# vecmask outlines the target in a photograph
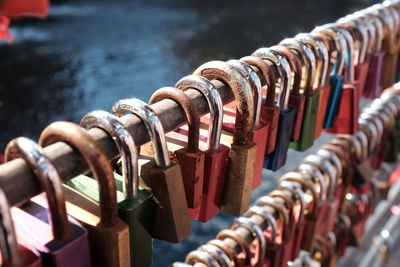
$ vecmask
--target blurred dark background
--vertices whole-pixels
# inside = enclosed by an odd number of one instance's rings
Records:
[[[370,0],[254,0],[250,1],[240,0],[168,0],[116,0],[112,1],[88,0],[62,1],[53,1],[49,17],[45,20],[26,19],[12,22],[11,30],[16,40],[13,45],[0,44],[0,149],[2,150],[12,137],[25,136],[36,139],[45,126],[56,120],[67,120],[77,122],[86,113],[95,109],[109,110],[113,103],[121,98],[138,97],[147,101],[152,92],[163,86],[172,85],[181,77],[192,72],[200,64],[213,59],[225,60],[250,54],[259,47],[272,45],[299,32],[312,30],[314,26],[333,21],[342,16],[377,2]],[[221,215],[206,224],[194,223],[194,235],[184,242],[176,245],[155,241],[154,266],[165,266],[176,260],[183,260],[186,254],[208,240],[212,239],[219,230],[229,225],[232,217]],[[266,183],[256,191],[256,197],[264,193],[273,183]],[[263,179],[274,176],[266,172]]]

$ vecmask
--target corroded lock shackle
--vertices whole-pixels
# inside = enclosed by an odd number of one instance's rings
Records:
[[[240,265],[237,253],[231,248],[226,245],[223,241],[216,239],[212,239],[214,240],[210,240],[207,244],[213,245],[214,246],[218,248],[222,251],[224,252],[224,254],[228,256],[231,262],[232,263],[234,264],[233,266],[240,266]],[[230,266],[232,266],[230,263],[229,267]]]
[[[293,203],[298,203],[300,208],[299,210],[298,208],[298,216],[295,218],[297,223],[301,225],[304,220],[306,205],[305,194],[301,189],[299,185],[294,182],[286,181],[282,181],[277,188],[277,190],[283,191],[288,193]]]
[[[65,201],[62,184],[62,181],[55,167],[46,155],[42,147],[32,140],[24,137],[19,137],[10,141],[6,146],[4,154],[5,162],[7,162],[17,158],[22,158],[30,167],[38,180],[46,195],[48,206],[49,223],[51,226],[54,240],[66,240],[70,237],[72,232],[68,220]]]
[[[328,178],[327,183],[327,199],[329,200],[333,198],[334,193],[336,186],[336,182],[338,179],[338,171],[329,161],[318,155],[312,155],[314,154],[307,156],[302,162],[311,164],[320,169],[324,176]]]
[[[271,50],[279,54],[285,58],[288,62],[294,74],[293,76],[291,94],[298,95],[300,94],[300,91],[302,79],[302,63],[299,56],[293,52],[287,47],[282,45],[277,45],[270,47]]]
[[[297,168],[295,171],[303,175],[304,178],[307,179],[313,183],[313,187],[318,195],[318,205],[321,205],[327,198],[327,186],[324,180],[324,176],[322,172],[316,167],[308,163],[301,163]]]
[[[265,236],[261,227],[256,224],[246,217],[239,217],[234,220],[234,221],[230,228],[232,230],[234,230],[240,227],[244,228],[250,232],[255,240],[257,240],[258,244],[258,257],[257,262],[253,263],[252,261],[251,265],[254,266],[260,266],[264,261],[267,248],[267,242]]]
[[[189,130],[188,133],[188,138],[187,151],[190,153],[195,153],[199,151],[200,119],[199,113],[197,107],[194,103],[183,91],[173,87],[164,87],[155,91],[151,96],[148,103],[151,105],[161,101],[165,99],[169,99],[177,103],[183,110],[186,116],[187,121]]]
[[[249,134],[253,126],[254,118],[254,104],[251,87],[242,77],[239,71],[226,62],[220,61],[211,61],[202,65],[195,70],[193,74],[202,76],[210,80],[215,79],[219,80],[227,85],[232,91],[235,97],[236,109],[237,109],[233,142],[239,145],[248,145],[252,143],[251,137]]]
[[[316,58],[318,63],[317,62],[317,66],[316,81],[315,79],[314,84],[313,89],[323,86],[326,80],[326,77],[328,69],[329,61],[329,57],[328,50],[323,43],[315,38],[312,34],[306,33],[300,33],[295,36],[295,40],[296,39],[310,47]]]
[[[347,46],[346,41],[342,35],[329,28],[323,25],[315,28],[312,32],[321,33],[329,37],[334,45],[334,49],[336,52],[336,60],[333,67],[330,75],[333,76],[338,76],[342,74],[343,72],[345,61],[345,54],[347,50]]]
[[[63,121],[59,121],[51,124],[44,129],[40,136],[39,144],[43,146],[47,146],[59,141],[64,142],[77,150],[85,160],[99,185],[100,220],[100,223],[105,227],[111,227],[115,226],[118,217],[116,192],[117,191],[113,174],[113,170],[107,156],[97,142],[90,136],[88,132],[78,125],[70,122]]]
[[[204,244],[206,245],[202,245],[196,250],[201,251],[203,251],[207,253],[213,257],[215,259],[216,259],[219,265],[217,266],[226,267],[230,267],[230,259],[223,250],[216,246],[211,244]]]
[[[271,248],[276,248],[282,245],[283,245],[287,244],[290,240],[294,229],[292,229],[288,226],[290,222],[289,221],[289,217],[288,212],[284,205],[283,205],[278,202],[273,198],[269,196],[263,196],[256,200],[257,201],[253,204],[260,207],[268,207],[273,209],[274,210],[274,214],[273,215],[275,219],[280,221],[278,228],[278,230],[281,225],[280,230],[277,231],[277,240],[279,236],[282,244],[278,244],[275,242]]]
[[[188,75],[179,80],[175,85],[175,87],[181,90],[185,91],[189,89],[194,89],[198,91],[206,98],[207,102],[210,112],[210,122],[208,128],[208,136],[207,143],[210,151],[217,151],[220,146],[220,140],[222,131],[223,113],[223,104],[220,95],[217,90],[211,82],[207,79],[201,76],[197,75]]]
[[[218,267],[220,266],[218,262],[213,256],[208,253],[204,251],[194,250],[196,251],[192,251],[186,256],[185,263],[190,265],[191,266],[197,263],[201,263],[207,266],[208,267]]]
[[[356,65],[361,64],[365,62],[366,54],[370,42],[367,30],[364,25],[360,25],[360,23],[357,23],[349,17],[345,17],[338,20],[335,24],[335,25],[346,30],[352,35],[354,41],[355,47],[353,48],[356,48],[356,44],[358,44],[359,48],[358,50],[355,50],[355,60],[354,64]]]
[[[373,51],[376,52],[381,52],[382,50],[382,46],[383,40],[385,37],[384,27],[380,19],[374,15],[373,15],[369,13],[365,10],[361,10],[354,13],[354,16],[362,18],[365,22],[369,21],[368,22],[375,30],[375,36],[374,38],[375,42],[372,42],[373,46]]]
[[[361,12],[356,12],[354,13],[349,15],[344,18],[351,20],[355,23],[357,28],[361,28],[357,30],[362,31],[362,29],[366,29],[368,37],[368,40],[365,53],[365,57],[370,54],[375,53],[378,40],[377,39],[379,36],[377,32],[376,26],[370,18],[366,16],[363,16]],[[359,62],[363,63],[359,56]]]
[[[276,240],[277,234],[277,230],[278,226],[276,220],[273,215],[263,208],[258,206],[251,206],[249,210],[245,212],[243,216],[250,218],[251,216],[256,215],[260,216],[264,221],[264,222],[268,225],[266,226],[271,228],[271,236],[270,240],[268,240],[266,245],[269,247],[269,246],[273,246]]]
[[[292,51],[296,53],[301,60],[303,68],[302,73],[304,78],[302,78],[302,82],[301,88],[307,90],[311,93],[315,78],[316,74],[316,59],[314,54],[310,48],[304,44],[297,40],[293,38],[287,38],[283,40],[278,44],[288,47]]]
[[[346,77],[348,82],[350,83],[354,83],[355,79],[355,75],[354,73],[355,69],[354,58],[355,54],[354,49],[354,40],[351,34],[346,30],[337,26],[338,25],[332,24],[326,24],[323,26],[331,29],[338,33],[339,35],[343,36],[346,42],[347,50],[346,49],[345,63]]]
[[[146,103],[136,98],[130,98],[128,99],[122,99],[116,102],[112,107],[112,113],[118,116],[122,116],[126,113],[131,113],[139,118],[145,125],[149,135],[153,146],[155,158],[156,165],[160,167],[167,167],[171,164],[168,153],[163,126],[162,126],[161,122],[151,107]]]
[[[265,82],[265,86],[262,88],[266,88],[266,106],[269,107],[274,107],[275,105],[275,97],[276,81],[275,74],[272,68],[265,61],[258,57],[252,56],[245,56],[240,59],[240,62],[241,61],[255,67],[260,71]]]
[[[255,106],[254,105],[253,123],[253,127],[259,127],[260,121],[261,110],[262,102],[262,85],[260,80],[257,74],[248,64],[243,62],[239,60],[228,60],[227,63],[231,65],[239,71],[250,85],[252,90],[251,89],[252,96],[253,94],[253,99]]]
[[[132,201],[138,197],[138,155],[134,139],[127,129],[121,122],[118,117],[115,116],[108,112],[100,110],[96,110],[88,113],[81,119],[80,125],[84,128],[88,130],[95,127],[103,130],[113,139],[121,155],[122,163],[122,170],[124,181],[124,190],[125,198]]]
[[[223,240],[227,238],[234,240],[240,248],[241,250],[245,255],[245,259],[239,260],[240,264],[236,266],[246,266],[250,264],[251,262],[251,252],[250,247],[247,241],[247,240],[242,237],[236,232],[230,229],[226,229],[221,231],[217,234],[216,239],[224,241]]]
[[[288,107],[290,93],[292,81],[291,76],[291,70],[289,62],[283,57],[277,53],[273,51],[268,48],[260,48],[253,52],[251,56],[256,56],[268,61],[270,64],[275,66],[276,73],[277,73],[276,77],[280,76],[279,77],[280,82],[280,86],[278,98],[278,105],[282,110],[286,110]]]
[[[19,266],[23,266],[23,259],[19,250],[19,246],[17,243],[17,239],[12,218],[8,201],[4,192],[0,187],[0,226],[2,230],[1,235],[2,242],[0,242],[1,261],[4,266],[13,266],[17,267]]]
[[[334,166],[337,171],[337,178],[339,178],[342,176],[343,170],[342,162],[341,161],[336,153],[332,151],[324,149],[318,149],[317,151],[317,155],[318,155],[329,161]]]

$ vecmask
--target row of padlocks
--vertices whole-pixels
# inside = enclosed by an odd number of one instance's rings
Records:
[[[11,140],[4,153],[5,163],[0,166],[0,174],[3,236],[0,240],[3,264],[9,266],[149,266],[152,262],[152,239],[175,243],[182,241],[192,233],[190,219],[206,222],[221,212],[239,216],[230,229],[221,231],[215,240],[188,255],[185,264],[213,266],[285,266],[290,262],[295,265],[332,265],[343,254],[346,247],[355,245],[375,204],[390,185],[378,183],[376,173],[384,160],[398,161],[400,90],[395,84],[400,44],[400,1],[389,1],[357,12],[333,23],[317,27],[310,33],[301,33],[269,48],[261,48],[240,60],[214,61],[205,63],[170,87],[158,88],[147,103],[135,98],[118,100],[111,108],[110,112],[98,110],[85,114],[79,125],[64,121],[54,122],[43,130],[38,142],[22,137]],[[307,156],[297,170],[282,177],[276,190],[261,198],[250,208],[251,192],[260,185],[263,167],[275,172],[285,164],[288,148],[306,152],[323,131],[338,134],[314,155]],[[360,114],[360,97],[378,98]],[[45,191],[45,196],[36,194]]]

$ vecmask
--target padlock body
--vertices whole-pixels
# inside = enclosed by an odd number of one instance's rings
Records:
[[[291,136],[293,128],[293,124],[295,117],[295,109],[291,108],[286,109],[288,110],[281,110],[280,112],[279,119],[278,132],[277,134],[275,150],[265,158],[264,163],[264,167],[270,170],[275,171],[282,167],[285,164]]]
[[[90,251],[92,266],[102,266],[106,267],[111,266],[131,266],[130,253],[130,249],[125,249],[130,247],[129,232],[129,228],[127,224],[118,218],[112,227],[105,227],[100,224],[100,208],[98,203],[70,187],[66,186],[64,188],[64,192],[66,200],[66,206],[68,214],[81,223],[88,232]],[[103,241],[107,239],[107,243]]]
[[[326,111],[325,119],[323,128],[325,129],[329,129],[332,127],[338,113],[339,108],[341,101],[343,89],[344,77],[342,76],[332,76],[330,80],[331,90],[330,94]]]
[[[389,140],[390,144],[388,152],[386,157],[386,161],[392,162],[396,162],[397,161],[399,157],[400,147],[400,120],[396,120],[394,129],[393,130],[390,134],[389,136]]]
[[[138,198],[134,200],[126,200],[122,193],[124,181],[123,177],[121,175],[114,173],[117,187],[118,209],[119,217],[128,224],[130,235],[130,239],[131,261],[134,266],[149,266],[152,262],[152,238],[150,232],[153,228],[153,213],[154,207],[153,194],[139,186],[138,191]],[[82,175],[74,178],[68,182],[68,186],[72,187],[75,190],[87,196],[98,203],[99,201],[99,191],[97,181],[89,177]]]
[[[380,53],[375,53],[371,56],[369,70],[368,69],[367,79],[364,90],[363,95],[364,97],[371,98],[375,98],[379,96],[382,90],[381,83],[380,84],[383,65],[383,61],[385,54],[382,52],[378,52]]]
[[[179,165],[176,163],[172,163],[166,167],[160,167],[156,165],[154,161],[151,161],[141,166],[141,180],[144,184],[144,188],[151,188],[156,202],[154,213],[154,227],[152,233],[153,238],[169,242],[176,243],[181,241],[188,237],[191,233],[191,225],[189,220],[187,203],[181,171]]]
[[[278,129],[279,119],[280,109],[278,106],[270,107],[263,106],[261,110],[261,115],[260,120],[262,123],[270,125],[269,130],[267,134],[266,145],[265,154],[267,155],[271,153],[275,150],[276,141]]]
[[[296,114],[294,124],[291,140],[292,141],[298,141],[300,137],[303,123],[303,120],[305,105],[306,98],[304,94],[300,94],[296,95],[291,94],[289,100],[289,106],[294,108],[296,110]]]
[[[87,232],[79,223],[72,219],[68,220],[72,231],[71,237],[64,241],[53,240],[51,225],[50,227],[48,216],[47,201],[44,196],[40,195],[35,197],[28,203],[21,208],[12,208],[11,211],[19,242],[24,246],[31,250],[35,250],[39,252],[44,266],[91,266],[91,264]]]
[[[343,86],[343,90],[339,108],[337,116],[333,124],[332,128],[327,131],[333,133],[350,134],[354,134],[357,132],[358,128],[359,104],[359,100],[357,95],[358,89],[356,84],[349,84],[345,83]]]
[[[225,182],[222,206],[222,210],[227,213],[235,216],[239,216],[249,209],[250,204],[254,173],[258,148],[256,144],[242,145],[232,144],[229,154],[228,167],[228,171]]]
[[[40,255],[37,251],[33,251],[19,244],[18,243],[18,247],[22,260],[23,258],[22,266],[27,267],[42,267],[42,262],[40,256]]]
[[[320,94],[318,107],[318,111],[316,117],[316,121],[314,139],[316,139],[320,137],[323,128],[323,124],[324,124],[327,111],[328,107],[328,103],[331,92],[331,86],[330,84],[326,84],[325,86],[320,89]]]
[[[299,140],[296,142],[290,142],[290,148],[300,151],[304,151],[311,147],[313,144],[315,132],[320,96],[320,91],[316,90],[314,93],[306,96],[306,100],[305,107],[304,116],[301,134]]]
[[[202,222],[206,222],[215,216],[220,212],[221,208],[222,199],[224,191],[225,179],[227,171],[228,163],[228,158],[230,149],[226,146],[221,144],[217,151],[205,151],[205,168],[204,179],[203,194],[201,202],[199,206],[193,209],[189,209],[189,213],[190,217],[194,219]]]
[[[381,77],[381,84],[382,88],[388,88],[392,86],[395,83],[396,69],[398,58],[398,52],[396,51],[391,51],[387,53],[386,53],[384,57],[382,72]]]
[[[358,92],[357,97],[360,99],[365,89],[366,81],[369,69],[370,63],[370,61],[369,60],[362,63],[356,65],[354,69],[355,73],[354,72],[356,83],[359,85],[357,86]]]

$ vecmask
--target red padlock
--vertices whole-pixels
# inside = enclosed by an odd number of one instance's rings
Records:
[[[205,167],[202,198],[199,206],[193,209],[189,209],[189,214],[193,219],[205,222],[212,218],[220,212],[221,204],[223,195],[224,183],[227,170],[228,159],[229,151],[228,147],[220,143],[223,115],[223,106],[221,98],[218,92],[212,83],[207,79],[201,76],[195,75],[189,75],[184,77],[176,83],[176,87],[182,90],[194,89],[200,92],[206,98],[210,112],[210,117],[208,129],[208,138],[205,139],[200,136],[200,148],[205,154]],[[178,132],[183,131],[182,127]]]
[[[292,82],[289,99],[289,106],[295,109],[296,111],[295,119],[291,139],[291,141],[296,141],[299,139],[301,132],[303,120],[305,99],[306,101],[305,95],[300,93],[302,78],[302,71],[303,65],[300,59],[302,57],[296,54],[289,48],[283,45],[277,45],[269,48],[273,51],[279,54],[285,58],[289,62],[293,77]]]
[[[199,141],[200,121],[198,112],[196,106],[184,92],[174,87],[163,87],[154,92],[149,101],[149,104],[153,104],[165,99],[170,99],[179,104],[184,111],[187,118],[189,131],[187,136],[183,135],[176,136],[175,132],[171,132],[171,135],[166,135],[168,143],[168,149],[170,153],[171,160],[179,163],[181,169],[185,190],[188,206],[190,208],[194,208],[199,205],[202,197],[203,189],[204,167],[205,157],[204,152],[199,149]]]
[[[347,45],[346,62],[346,77],[344,82],[343,87],[342,95],[339,107],[338,113],[331,129],[327,130],[327,132],[336,133],[341,133],[354,134],[357,130],[357,123],[359,112],[359,102],[357,85],[354,78],[354,41],[350,33],[346,30],[333,26],[332,29],[334,29],[337,33],[341,34],[345,37]]]

